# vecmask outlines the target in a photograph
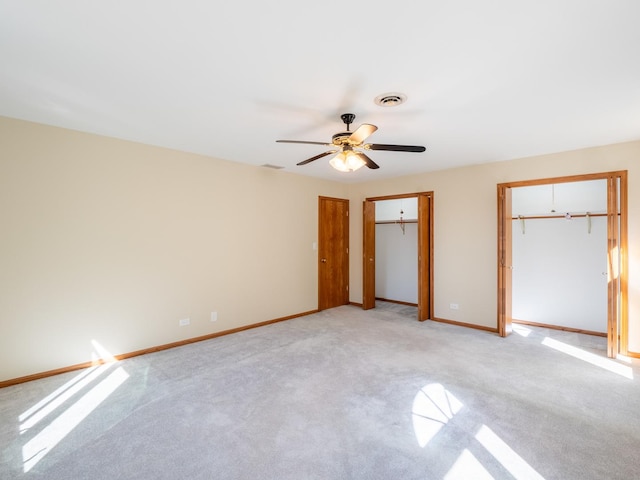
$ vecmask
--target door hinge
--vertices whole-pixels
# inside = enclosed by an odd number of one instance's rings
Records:
[[[349,254],[349,248],[347,246],[346,250],[346,253]]]

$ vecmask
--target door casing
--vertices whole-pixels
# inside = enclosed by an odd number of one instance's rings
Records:
[[[511,226],[512,222],[511,201],[511,189],[517,187],[574,182],[603,179],[607,179],[607,254],[609,265],[607,332],[607,356],[614,358],[619,354],[640,357],[640,353],[630,352],[628,348],[628,286],[627,227],[627,171],[608,172],[503,183],[497,185],[498,215],[498,243],[497,328],[500,336],[507,336],[511,330],[511,301],[512,297],[511,282]]]
[[[375,201],[409,198],[418,198],[418,320],[423,321],[432,318],[434,305],[433,288],[433,260],[434,256],[433,243],[433,192],[420,192],[367,198],[363,203],[363,309],[375,308]]]

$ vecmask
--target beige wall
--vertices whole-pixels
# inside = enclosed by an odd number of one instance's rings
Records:
[[[506,182],[622,170],[629,172],[629,318],[630,350],[640,353],[640,191],[636,180],[640,174],[640,142],[627,143],[483,165],[454,169],[356,185],[350,188],[351,212],[351,301],[362,302],[362,201],[368,197],[425,191],[434,191],[434,223],[435,242],[434,277],[435,317],[496,328],[497,281],[496,262],[497,215],[496,184]],[[458,303],[460,310],[450,310],[449,303]],[[580,292],[570,292],[579,298]]]
[[[435,191],[435,316],[490,327],[496,326],[496,183],[626,169],[629,173],[630,349],[640,352],[640,190],[634,180],[640,173],[640,142],[629,143],[354,185],[344,185],[261,168],[0,117],[0,381],[90,361],[95,352],[94,340],[115,355],[317,309],[317,258],[311,244],[317,240],[317,196],[351,198],[351,301],[362,301],[362,200],[367,197],[422,191]],[[179,328],[178,319],[189,317],[192,325]],[[218,322],[210,322],[210,311],[218,311]],[[460,310],[449,310],[449,303],[459,303]]]
[[[347,197],[347,186],[301,176],[0,117],[0,381],[90,361],[94,352],[93,339],[115,355],[317,309],[317,265],[312,243],[317,240],[317,196]],[[177,320],[190,317],[191,326],[179,328]],[[218,322],[210,322],[210,311],[218,311]]]

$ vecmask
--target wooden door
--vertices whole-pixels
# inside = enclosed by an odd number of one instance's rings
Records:
[[[618,178],[614,176],[610,176],[607,180],[608,184],[607,189],[607,250],[608,272],[608,311],[607,334],[607,355],[611,358],[616,358],[619,352],[619,344],[618,321],[619,316],[618,305],[618,300],[620,293],[620,232],[618,200]]]
[[[363,310],[375,308],[375,201],[364,201],[363,204]]]
[[[433,311],[433,300],[431,295],[433,282],[433,271],[431,267],[432,263],[433,254],[431,238],[432,224],[432,200],[429,194],[418,195],[418,320],[422,321],[430,319]]]
[[[319,215],[318,268],[318,309],[322,310],[342,305],[349,304],[349,258],[348,254],[349,240],[349,200],[325,197],[319,197]]]
[[[618,295],[614,300],[618,302],[617,316],[616,320],[617,326],[616,330],[619,332],[619,340],[616,344],[618,353],[629,356],[640,357],[640,352],[630,352],[628,346],[629,335],[628,312],[628,233],[628,219],[627,206],[628,202],[627,171],[620,172],[615,176],[617,189],[618,237],[616,241],[618,246],[617,252],[619,269],[617,291]],[[608,353],[615,353],[611,348]],[[609,297],[609,302],[614,301]],[[610,326],[609,331],[614,331]]]
[[[512,329],[512,215],[511,188],[504,185],[498,185],[498,310],[498,318],[497,322],[498,332],[500,336],[505,337],[511,333]]]

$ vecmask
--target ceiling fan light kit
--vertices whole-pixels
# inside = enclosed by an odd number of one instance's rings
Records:
[[[330,160],[330,165],[335,169],[339,171],[348,172],[355,171],[362,167],[366,165],[367,162],[362,158],[357,153],[351,150],[341,152]]]
[[[280,143],[289,143],[323,145],[335,148],[297,163],[298,167],[307,164],[331,154],[338,153],[329,162],[334,169],[344,172],[353,172],[366,165],[369,169],[379,169],[378,165],[363,152],[356,149],[371,150],[379,150],[409,152],[423,152],[427,149],[423,146],[384,144],[364,144],[365,140],[378,129],[375,125],[367,124],[360,125],[355,131],[351,132],[349,127],[355,118],[355,114],[345,113],[340,116],[346,127],[346,131],[334,134],[330,143],[323,142],[292,140],[275,140]]]

